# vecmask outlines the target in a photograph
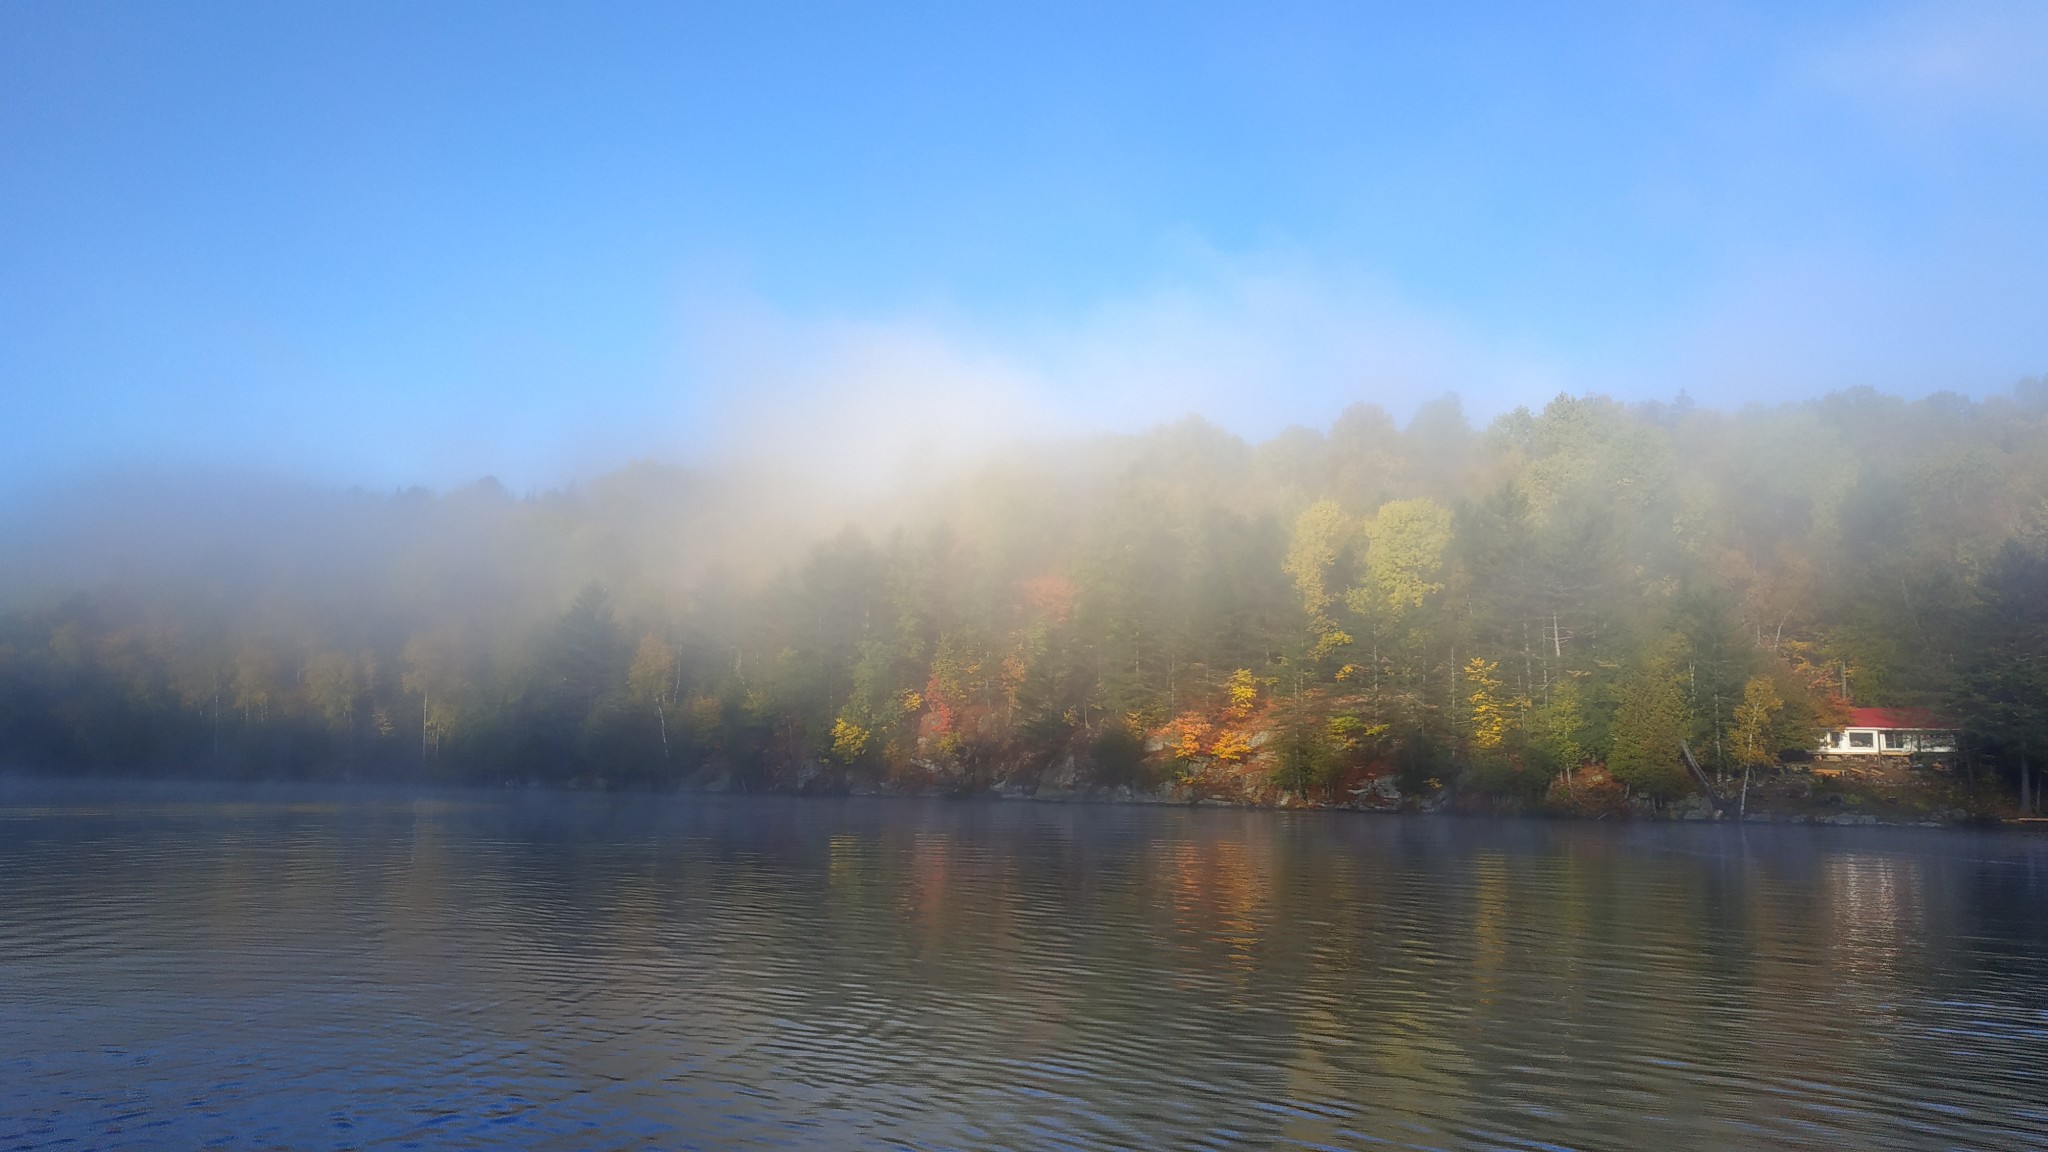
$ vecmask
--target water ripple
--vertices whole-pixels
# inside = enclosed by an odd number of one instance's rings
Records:
[[[550,1148],[1084,1149],[2019,1148],[2048,1146],[2038,1075],[2048,1055],[2048,855],[2034,840],[1991,834],[1819,829],[1628,828],[1021,805],[362,793],[279,789],[253,797],[186,789],[13,783],[0,796],[0,1148],[524,1146]]]

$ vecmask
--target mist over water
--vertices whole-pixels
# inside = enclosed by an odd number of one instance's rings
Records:
[[[217,1140],[303,1147],[501,1142],[533,1147],[1062,1148],[2031,1147],[2048,1138],[2033,1072],[2048,1055],[2045,846],[2013,835],[1434,822],[1237,812],[861,801],[647,799],[362,790],[24,785],[0,797],[0,1032],[0,1134],[18,1148],[200,1146]]]
[[[1895,0],[1825,5],[898,4],[0,4],[0,1149],[441,1145],[870,1148],[2044,1148],[2048,954],[2041,827],[2048,720],[2048,6],[2017,0]],[[1979,830],[1917,837],[1847,827],[1881,822]],[[995,802],[1129,800],[1144,810]]]

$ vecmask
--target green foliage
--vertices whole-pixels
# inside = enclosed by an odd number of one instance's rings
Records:
[[[1124,723],[1112,722],[1104,725],[1089,743],[1089,758],[1099,780],[1108,785],[1146,786],[1149,782],[1145,764],[1144,742],[1138,733]]]
[[[1331,747],[1339,756],[1372,758],[1381,751],[1392,726],[1383,722],[1374,722],[1357,715],[1340,713],[1330,717],[1326,723],[1325,732]]]
[[[1405,795],[1427,795],[1455,776],[1457,766],[1447,742],[1433,735],[1425,726],[1411,726],[1396,730],[1394,738],[1394,763],[1397,783]]]
[[[1687,737],[1688,725],[1682,681],[1667,656],[1643,662],[1633,670],[1622,690],[1613,723],[1612,744],[1607,760],[1608,774],[1636,792],[1658,798],[1672,798],[1687,789],[1687,773],[1681,758],[1681,741]]]
[[[1161,778],[1177,757],[1209,781],[1325,798],[1349,775],[1397,773],[1411,795],[1454,781],[1510,794],[1601,760],[1637,793],[1669,797],[1689,786],[1676,749],[1689,740],[1711,772],[1766,765],[1783,749],[1809,747],[1835,696],[1860,705],[1947,707],[1965,727],[1973,763],[2011,777],[2022,757],[2048,762],[2048,569],[2038,536],[2048,514],[2048,413],[2030,399],[1906,401],[1857,390],[1805,404],[1727,413],[1566,396],[1473,430],[1453,401],[1428,406],[1404,429],[1372,406],[1350,408],[1326,434],[1298,428],[1256,447],[1196,419],[1152,432],[998,456],[921,486],[867,526],[819,525],[820,494],[640,465],[576,490],[516,499],[493,484],[443,494],[336,495],[222,548],[7,601],[0,618],[0,759],[67,770],[330,774],[784,785],[827,758],[843,772],[954,785],[1077,758],[1102,782]],[[116,529],[80,513],[73,534],[121,539]]]
[[[1549,700],[1531,712],[1529,724],[1531,750],[1546,772],[1568,771],[1581,765],[1588,756],[1587,725],[1581,693],[1574,681],[1566,680],[1551,689]]]
[[[1274,781],[1282,790],[1300,798],[1307,798],[1330,784],[1341,761],[1325,730],[1319,729],[1307,715],[1298,715],[1285,723],[1276,742],[1273,772]]]
[[[1464,782],[1476,790],[1495,796],[1532,799],[1540,795],[1548,780],[1539,773],[1530,771],[1526,759],[1505,748],[1495,747],[1475,751],[1469,758]]]
[[[2048,545],[2038,541],[2010,541],[1987,567],[1965,618],[1964,630],[1969,642],[1947,702],[1979,754],[1989,758],[2003,772],[2017,780],[2024,764],[2035,774],[2048,764]]]

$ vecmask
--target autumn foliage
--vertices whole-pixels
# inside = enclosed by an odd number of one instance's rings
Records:
[[[1401,421],[1362,404],[1322,431],[1296,429],[1254,445],[1200,421],[1005,456],[922,479],[887,513],[848,515],[814,538],[824,492],[789,500],[732,479],[640,466],[577,490],[518,498],[491,484],[447,494],[338,495],[250,525],[240,544],[16,594],[0,618],[0,757],[65,770],[317,774],[743,788],[1160,789],[1255,802],[1416,806],[1454,792],[1518,806],[1672,802],[1698,785],[1677,759],[1683,741],[1721,778],[1792,771],[1842,703],[1955,710],[1985,779],[2020,785],[2022,758],[2048,759],[2035,624],[2048,479],[2048,388],[2032,384],[2008,397],[1906,401],[1862,391],[1739,413],[1569,395],[1474,426],[1448,401]],[[10,549],[18,557],[58,548],[56,536]]]

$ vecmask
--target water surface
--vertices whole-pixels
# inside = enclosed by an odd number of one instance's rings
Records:
[[[723,799],[50,784],[0,783],[0,1148],[519,1146],[713,1148],[2015,1148],[2048,1146],[2048,852],[2039,840],[1999,833],[1586,825],[1229,811],[870,800]]]

